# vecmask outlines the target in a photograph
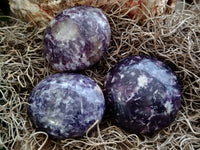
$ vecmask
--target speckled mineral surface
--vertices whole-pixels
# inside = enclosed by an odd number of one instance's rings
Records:
[[[88,6],[78,6],[70,8],[64,10],[53,19],[49,24],[45,31],[44,38],[44,51],[46,58],[51,65],[58,70],[63,71],[68,71],[81,70],[93,65],[99,61],[107,49],[109,45],[111,33],[110,26],[106,17],[100,9],[94,7]]]
[[[57,74],[49,76],[37,84],[32,91],[29,97],[28,102],[30,104],[27,109],[29,117],[32,122],[34,127],[38,130],[44,131],[54,138],[59,139],[71,138],[83,136],[91,125],[98,120],[100,123],[104,112],[105,106],[105,102],[103,94],[100,88],[93,80],[86,76],[78,74],[57,73]]]
[[[122,128],[127,131],[138,134],[153,135],[158,131],[169,125],[174,120],[177,113],[179,109],[181,100],[181,95],[180,88],[178,84],[177,78],[170,68],[160,61],[157,60],[157,59],[144,56],[131,56],[122,60],[111,69],[107,76],[105,83],[106,92],[105,92],[107,107],[109,113],[117,124]]]

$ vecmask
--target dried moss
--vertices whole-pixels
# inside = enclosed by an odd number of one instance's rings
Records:
[[[176,11],[171,14],[147,19],[143,24],[139,24],[134,20],[128,19],[122,11],[114,7],[110,10],[105,12],[110,22],[112,31],[112,38],[110,46],[105,56],[94,66],[81,72],[91,77],[103,88],[103,83],[108,70],[121,59],[130,55],[144,54],[156,57],[171,67],[177,75],[181,86],[182,94],[182,101],[181,108],[174,122],[168,127],[161,131],[155,136],[150,138],[145,136],[139,137],[134,134],[127,133],[116,126],[105,116],[103,121],[100,125],[97,123],[97,129],[93,131],[89,131],[85,137],[77,139],[68,139],[61,141],[57,141],[49,139],[47,134],[42,132],[37,132],[32,127],[26,112],[27,98],[33,87],[40,81],[48,75],[58,72],[50,67],[44,58],[42,44],[44,28],[38,28],[14,18],[9,18],[9,23],[0,22],[0,99],[1,103],[0,108],[0,145],[7,150],[13,149],[22,150],[32,149],[49,150],[74,149],[91,150],[146,149],[196,149],[200,148],[200,58],[200,5],[196,4],[194,5],[188,5],[185,9]]]

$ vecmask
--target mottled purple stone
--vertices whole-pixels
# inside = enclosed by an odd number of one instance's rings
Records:
[[[137,134],[141,134],[151,136],[155,134],[158,131],[169,125],[174,120],[177,113],[179,109],[181,101],[181,95],[180,88],[178,84],[177,78],[170,68],[160,61],[155,58],[144,56],[131,56],[122,60],[111,69],[107,76],[105,83],[105,88],[106,90],[105,95],[107,104],[107,108],[109,113],[117,124],[126,131]]]
[[[58,73],[57,74],[49,76],[37,84],[32,91],[28,99],[29,104],[27,108],[28,114],[33,125],[37,130],[47,132],[52,138],[59,139],[72,138],[79,137],[83,136],[91,125],[98,119],[100,123],[104,112],[105,106],[105,102],[103,94],[100,88],[93,80],[86,76],[78,74]]]
[[[70,71],[81,70],[91,66],[98,62],[101,58],[107,49],[109,45],[111,33],[109,23],[106,17],[100,9],[94,7],[88,6],[78,6],[70,8],[64,10],[53,19],[50,22],[44,33],[44,51],[47,61],[56,69],[60,71]]]

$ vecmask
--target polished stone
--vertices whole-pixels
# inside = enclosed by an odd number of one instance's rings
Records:
[[[170,68],[160,61],[155,58],[144,56],[131,56],[122,60],[111,69],[107,76],[105,83],[105,95],[107,104],[107,108],[110,115],[121,128],[132,133],[149,135],[153,135],[158,131],[169,125],[174,120],[177,113],[179,109],[181,101],[181,93],[177,78]]]
[[[28,110],[28,114],[33,125],[37,130],[47,132],[52,138],[61,139],[79,137],[83,136],[91,125],[98,120],[100,123],[103,116],[105,107],[105,102],[103,94],[100,88],[93,80],[86,76],[78,74],[66,73],[57,73],[57,74],[49,76],[37,84],[32,91],[28,99],[29,104],[27,110]]]
[[[106,17],[100,9],[94,7],[88,6],[78,6],[70,8],[64,10],[53,19],[49,24],[45,31],[44,36],[44,51],[47,61],[56,69],[60,71],[72,71],[81,70],[89,67],[93,65],[99,61],[104,54],[108,47],[109,46],[111,33],[109,23]]]

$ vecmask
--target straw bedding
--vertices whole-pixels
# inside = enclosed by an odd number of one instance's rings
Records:
[[[86,136],[76,139],[68,139],[61,141],[57,141],[49,139],[46,133],[35,131],[28,118],[26,111],[28,95],[34,86],[45,77],[56,72],[46,61],[43,54],[42,44],[44,27],[39,28],[29,23],[23,22],[11,17],[7,18],[7,22],[0,22],[0,150],[9,150],[13,149],[20,150],[34,150],[38,149],[43,150],[69,150],[73,149],[90,150],[123,150],[130,149],[134,150],[139,149],[158,149],[162,150],[169,149],[182,149],[187,150],[200,149],[200,4],[190,5],[185,5],[183,10],[177,10],[170,14],[154,18],[148,17],[143,24],[138,23],[134,20],[127,18],[124,12],[122,13],[120,9],[115,7],[105,12],[110,22],[112,33],[111,43],[107,53],[95,66],[80,72],[81,73],[87,75],[96,81],[104,91],[103,83],[108,70],[121,59],[127,56],[132,55],[143,54],[155,57],[162,61],[172,68],[178,77],[181,86],[182,94],[182,101],[180,110],[174,122],[154,136],[150,137],[143,136],[139,138],[137,135],[128,133],[119,128],[108,118],[106,113],[103,120],[100,124],[96,122],[97,127],[93,130],[88,130]]]

